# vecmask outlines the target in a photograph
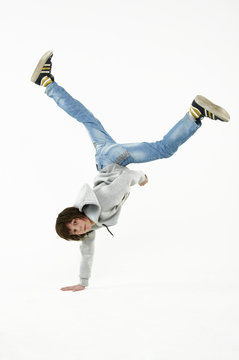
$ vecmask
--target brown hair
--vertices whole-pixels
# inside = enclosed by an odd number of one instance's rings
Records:
[[[81,235],[70,235],[69,232],[69,228],[68,230],[67,224],[76,218],[84,218],[87,216],[82,212],[80,212],[78,208],[73,207],[69,207],[65,209],[58,215],[56,222],[55,228],[58,235],[62,238],[69,241],[73,240],[76,241],[83,240],[84,238],[89,232]]]

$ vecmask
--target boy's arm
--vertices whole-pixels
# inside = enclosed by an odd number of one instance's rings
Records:
[[[136,184],[145,185],[148,181],[147,176],[141,171],[136,171],[128,169],[123,171],[119,176],[110,183],[96,190],[96,194],[98,199],[102,206],[106,209],[110,209],[121,202],[125,194],[130,192],[130,187]]]
[[[73,291],[73,292],[77,291],[84,290],[87,285],[88,287],[88,281],[90,277],[91,273],[92,266],[94,253],[94,247],[95,231],[92,231],[87,237],[85,240],[81,241],[80,248],[81,253],[80,272],[80,283],[76,285],[61,288],[62,291]]]
[[[88,281],[91,275],[92,263],[93,263],[94,249],[95,231],[92,231],[85,240],[81,241],[80,246],[81,255],[80,270],[80,285],[85,287],[88,286]]]

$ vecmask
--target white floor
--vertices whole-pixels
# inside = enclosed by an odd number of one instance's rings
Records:
[[[202,360],[237,360],[239,356],[239,281],[238,244],[239,180],[238,63],[239,4],[235,0],[169,1],[140,0],[38,1],[4,2],[0,13],[1,47],[1,176],[0,180],[1,218],[0,266],[0,360],[79,360]],[[114,238],[104,229],[97,234],[95,259],[89,289],[76,293],[59,291],[62,286],[77,284],[80,259],[78,245],[58,238],[54,229],[56,215],[65,207],[72,205],[80,187],[85,182],[91,183],[95,175],[94,150],[83,127],[62,111],[45,95],[43,90],[28,81],[40,56],[49,49],[54,50],[53,71],[56,81],[87,106],[100,120],[118,142],[156,141],[187,112],[195,95],[202,94],[226,108],[231,115],[229,124],[204,119],[202,127],[172,158],[156,162],[130,166],[145,171],[150,181],[144,188],[134,187],[123,209],[118,226],[113,227]]]
[[[48,359],[49,357],[61,359],[77,359],[82,356],[86,359],[142,359],[202,359],[238,359],[238,305],[239,295],[236,289],[217,286],[196,286],[192,284],[163,284],[150,282],[150,284],[109,284],[102,287],[97,286],[81,293],[56,293],[51,286],[43,286],[11,290],[5,292],[9,297],[1,310],[1,359]]]

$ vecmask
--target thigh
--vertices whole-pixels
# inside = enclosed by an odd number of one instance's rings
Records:
[[[138,143],[116,144],[107,144],[103,146],[97,148],[96,155],[95,153],[96,162],[98,170],[102,170],[104,167],[114,163],[118,164],[122,166],[126,166],[131,163],[143,163],[148,162],[159,159],[159,154],[158,150],[154,148],[154,143],[149,143],[143,142],[145,143]],[[165,157],[164,155],[160,157]]]
[[[121,144],[121,145],[130,155],[129,159],[125,159],[124,163],[121,165],[126,165],[130,163],[143,163],[148,162],[159,159],[159,158],[164,157],[163,156],[159,154],[158,148],[155,147],[155,143],[141,142],[137,143],[133,143]]]

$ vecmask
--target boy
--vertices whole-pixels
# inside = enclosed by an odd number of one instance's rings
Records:
[[[38,85],[45,87],[46,94],[50,97],[67,113],[85,126],[96,150],[95,156],[98,173],[94,180],[94,185],[92,189],[87,183],[83,186],[74,205],[65,209],[58,215],[56,223],[56,231],[60,237],[69,240],[81,241],[80,246],[81,253],[80,278],[80,283],[76,285],[62,288],[63,291],[78,291],[86,288],[91,272],[94,250],[95,230],[104,227],[112,234],[108,227],[116,224],[123,204],[129,195],[130,187],[136,184],[143,186],[148,183],[148,178],[143,172],[130,170],[126,166],[131,163],[143,163],[172,156],[182,144],[190,138],[201,126],[201,121],[204,117],[225,122],[229,121],[230,117],[226,110],[216,105],[204,97],[199,95],[194,99],[190,108],[184,117],[166,134],[162,140],[150,143],[146,142],[125,144],[117,144],[103,127],[101,123],[77,100],[73,98],[61,87],[55,81],[51,72],[53,51],[48,51],[42,56],[33,73],[31,81]]]

